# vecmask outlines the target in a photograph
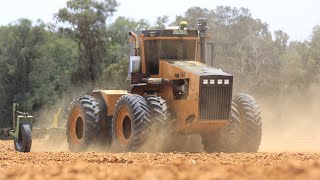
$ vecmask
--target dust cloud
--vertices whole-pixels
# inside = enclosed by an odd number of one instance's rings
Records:
[[[61,97],[52,97],[55,99],[55,103],[50,105],[49,104],[44,106],[40,109],[34,112],[34,119],[33,130],[32,134],[33,138],[36,142],[32,147],[32,152],[52,152],[69,151],[67,141],[66,132],[65,128],[66,124],[67,109],[74,97],[81,95],[88,94],[89,90],[81,87],[74,87],[71,92],[67,92]],[[56,115],[58,118],[57,127],[54,127],[54,119]]]
[[[276,99],[274,98],[265,98],[260,101],[260,105],[262,110],[263,126],[263,136],[262,143],[260,147],[260,151],[267,152],[319,152],[320,148],[320,118],[319,120],[320,114],[320,87],[312,87],[310,90],[301,94],[295,93],[283,95],[282,97]]]
[[[51,152],[68,151],[68,149],[66,137],[66,133],[64,129],[66,118],[66,105],[70,103],[68,98],[61,98],[55,105],[51,106],[47,106],[34,113],[34,121],[32,134],[33,138],[37,143],[33,143],[32,148],[32,152]],[[54,119],[56,115],[58,118],[57,127],[54,127]]]
[[[260,148],[260,152],[319,152],[320,148],[320,133],[319,129],[320,125],[320,113],[319,109],[320,105],[320,87],[312,87],[311,89],[303,94],[295,93],[287,94],[276,97],[261,97],[257,98],[262,111],[263,127],[263,133],[262,142]],[[42,109],[34,115],[38,118],[35,127],[49,128],[52,124],[55,113],[61,108],[59,119],[60,128],[65,121],[65,110],[71,99],[69,98],[63,98],[54,106]],[[48,134],[36,139],[40,139],[42,145],[33,147],[33,151],[68,151],[68,146],[66,140],[65,132],[64,134]],[[175,145],[178,147],[168,148],[173,151],[190,152],[203,152],[203,147],[200,135],[188,136],[185,144],[178,144],[184,142],[184,140],[178,139]],[[166,152],[167,142],[171,140],[166,134],[160,134],[149,136],[147,144],[139,151],[144,152]],[[101,152],[102,151],[91,147],[88,151],[97,151]],[[117,149],[112,149],[107,149],[107,151],[117,152]]]

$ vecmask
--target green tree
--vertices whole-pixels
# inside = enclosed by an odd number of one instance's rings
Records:
[[[166,28],[166,24],[167,24],[169,20],[169,16],[165,15],[157,17],[156,22],[154,26],[154,27],[151,28],[153,29],[164,29]]]
[[[308,58],[303,56],[305,56],[306,52],[308,55],[308,48],[306,43],[300,42],[291,42],[286,49],[280,56],[281,69],[280,73],[281,83],[281,95],[296,93],[302,90],[302,89],[306,90],[305,87],[306,83],[305,78],[307,74],[308,69],[304,67],[304,63],[306,62]]]
[[[67,8],[60,9],[56,17],[63,24],[61,30],[68,33],[76,39],[78,43],[80,55],[79,60],[79,68],[77,72],[73,76],[73,80],[76,82],[80,82],[84,83],[89,82],[93,87],[100,76],[101,68],[101,64],[104,60],[106,53],[108,42],[108,37],[106,31],[106,19],[114,13],[118,4],[115,0],[106,0],[102,1],[92,0],[71,0],[67,2]]]
[[[307,80],[306,84],[309,86],[314,83],[316,84],[320,82],[320,36],[320,26],[318,25],[313,28],[313,30],[310,42],[308,42],[309,51],[305,52],[305,54],[302,54],[304,61],[304,68],[307,69],[307,74],[305,78],[306,82]]]
[[[112,44],[119,44],[123,45],[128,43],[128,32],[130,31],[134,31],[146,29],[149,29],[150,25],[148,21],[144,19],[142,19],[138,21],[136,21],[132,19],[121,16],[117,18],[114,23],[112,23],[108,29],[110,36]]]
[[[136,21],[132,19],[123,17],[118,17],[115,22],[108,27],[108,29],[111,41],[110,45],[107,51],[107,63],[105,63],[104,69],[102,75],[100,79],[100,87],[103,88],[116,89],[123,88],[127,88],[128,82],[125,81],[128,75],[129,53],[130,46],[128,32],[131,31],[141,30],[150,28],[150,25],[148,21],[143,19]]]
[[[288,34],[282,31],[283,30],[278,30],[277,32],[276,30],[274,34],[275,38],[275,44],[279,50],[284,51],[285,51],[288,45],[289,39],[289,38]]]
[[[187,10],[183,16],[177,16],[174,24],[178,24],[182,19],[189,23],[189,28],[193,29],[197,29],[197,20],[200,18],[207,18],[209,27],[208,36],[208,40],[214,42],[214,61],[211,63],[216,67],[220,68],[234,75],[235,79],[235,88],[239,91],[249,92],[255,94],[260,94],[264,91],[268,93],[279,88],[279,78],[274,77],[279,77],[280,69],[279,55],[278,50],[283,46],[276,47],[267,24],[258,19],[252,18],[250,11],[245,8],[236,8],[225,6],[219,6],[212,10],[198,7],[192,7]],[[280,34],[280,31],[277,35],[283,35],[281,43],[285,43],[285,34]]]
[[[79,56],[77,45],[73,40],[64,36],[60,36],[55,32],[48,31],[46,25],[40,21],[34,24],[30,20],[24,19],[20,19],[14,24],[8,26],[0,27],[0,83],[0,99],[1,97],[0,106],[1,112],[0,119],[5,119],[5,127],[10,123],[13,102],[18,102],[24,111],[34,112],[40,109],[45,105],[53,105],[70,87],[70,83],[71,75],[75,70],[77,66],[77,60]]]
[[[21,19],[17,21],[17,24],[11,25],[7,27],[2,28],[2,32],[0,38],[3,43],[1,47],[2,54],[0,66],[1,71],[3,74],[1,79],[4,90],[5,97],[4,97],[2,105],[5,112],[2,114],[6,117],[11,117],[11,108],[13,102],[19,102],[26,111],[31,111],[35,105],[33,100],[34,94],[32,73],[37,60],[40,56],[39,48],[46,42],[46,35],[45,26],[42,22],[38,22],[37,26],[32,26],[32,21],[25,19]]]

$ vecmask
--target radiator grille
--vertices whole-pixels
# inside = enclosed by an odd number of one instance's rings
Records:
[[[200,91],[199,106],[200,118],[203,120],[228,120],[231,112],[232,94],[232,85],[233,81],[232,76],[207,76],[205,77],[201,77],[200,80]],[[222,80],[222,84],[218,84],[218,80],[220,83]],[[229,84],[228,84],[224,82],[228,82],[229,80]],[[213,82],[215,83],[210,83]]]

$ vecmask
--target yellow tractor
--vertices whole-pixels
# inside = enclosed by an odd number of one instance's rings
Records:
[[[163,147],[167,150],[172,145],[178,146],[186,142],[186,136],[194,134],[200,134],[202,138],[202,143],[206,152],[257,152],[261,143],[262,125],[259,106],[254,98],[246,94],[238,94],[233,96],[233,76],[219,69],[206,65],[206,32],[208,28],[206,19],[198,19],[198,30],[188,30],[186,22],[181,22],[179,29],[157,30],[145,30],[134,32],[129,32],[131,46],[129,64],[129,78],[131,87],[130,91],[122,90],[94,90],[88,95],[75,97],[68,108],[67,125],[67,139],[70,150],[74,152],[85,151],[91,146],[112,147],[119,151],[138,151],[152,137],[151,144],[161,143],[157,139],[157,135],[164,137]]]

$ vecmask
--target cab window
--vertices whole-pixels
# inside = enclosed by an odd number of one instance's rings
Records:
[[[147,70],[151,75],[155,75],[159,74],[159,46],[160,42],[157,40],[149,40],[144,42],[145,51],[145,55]]]

